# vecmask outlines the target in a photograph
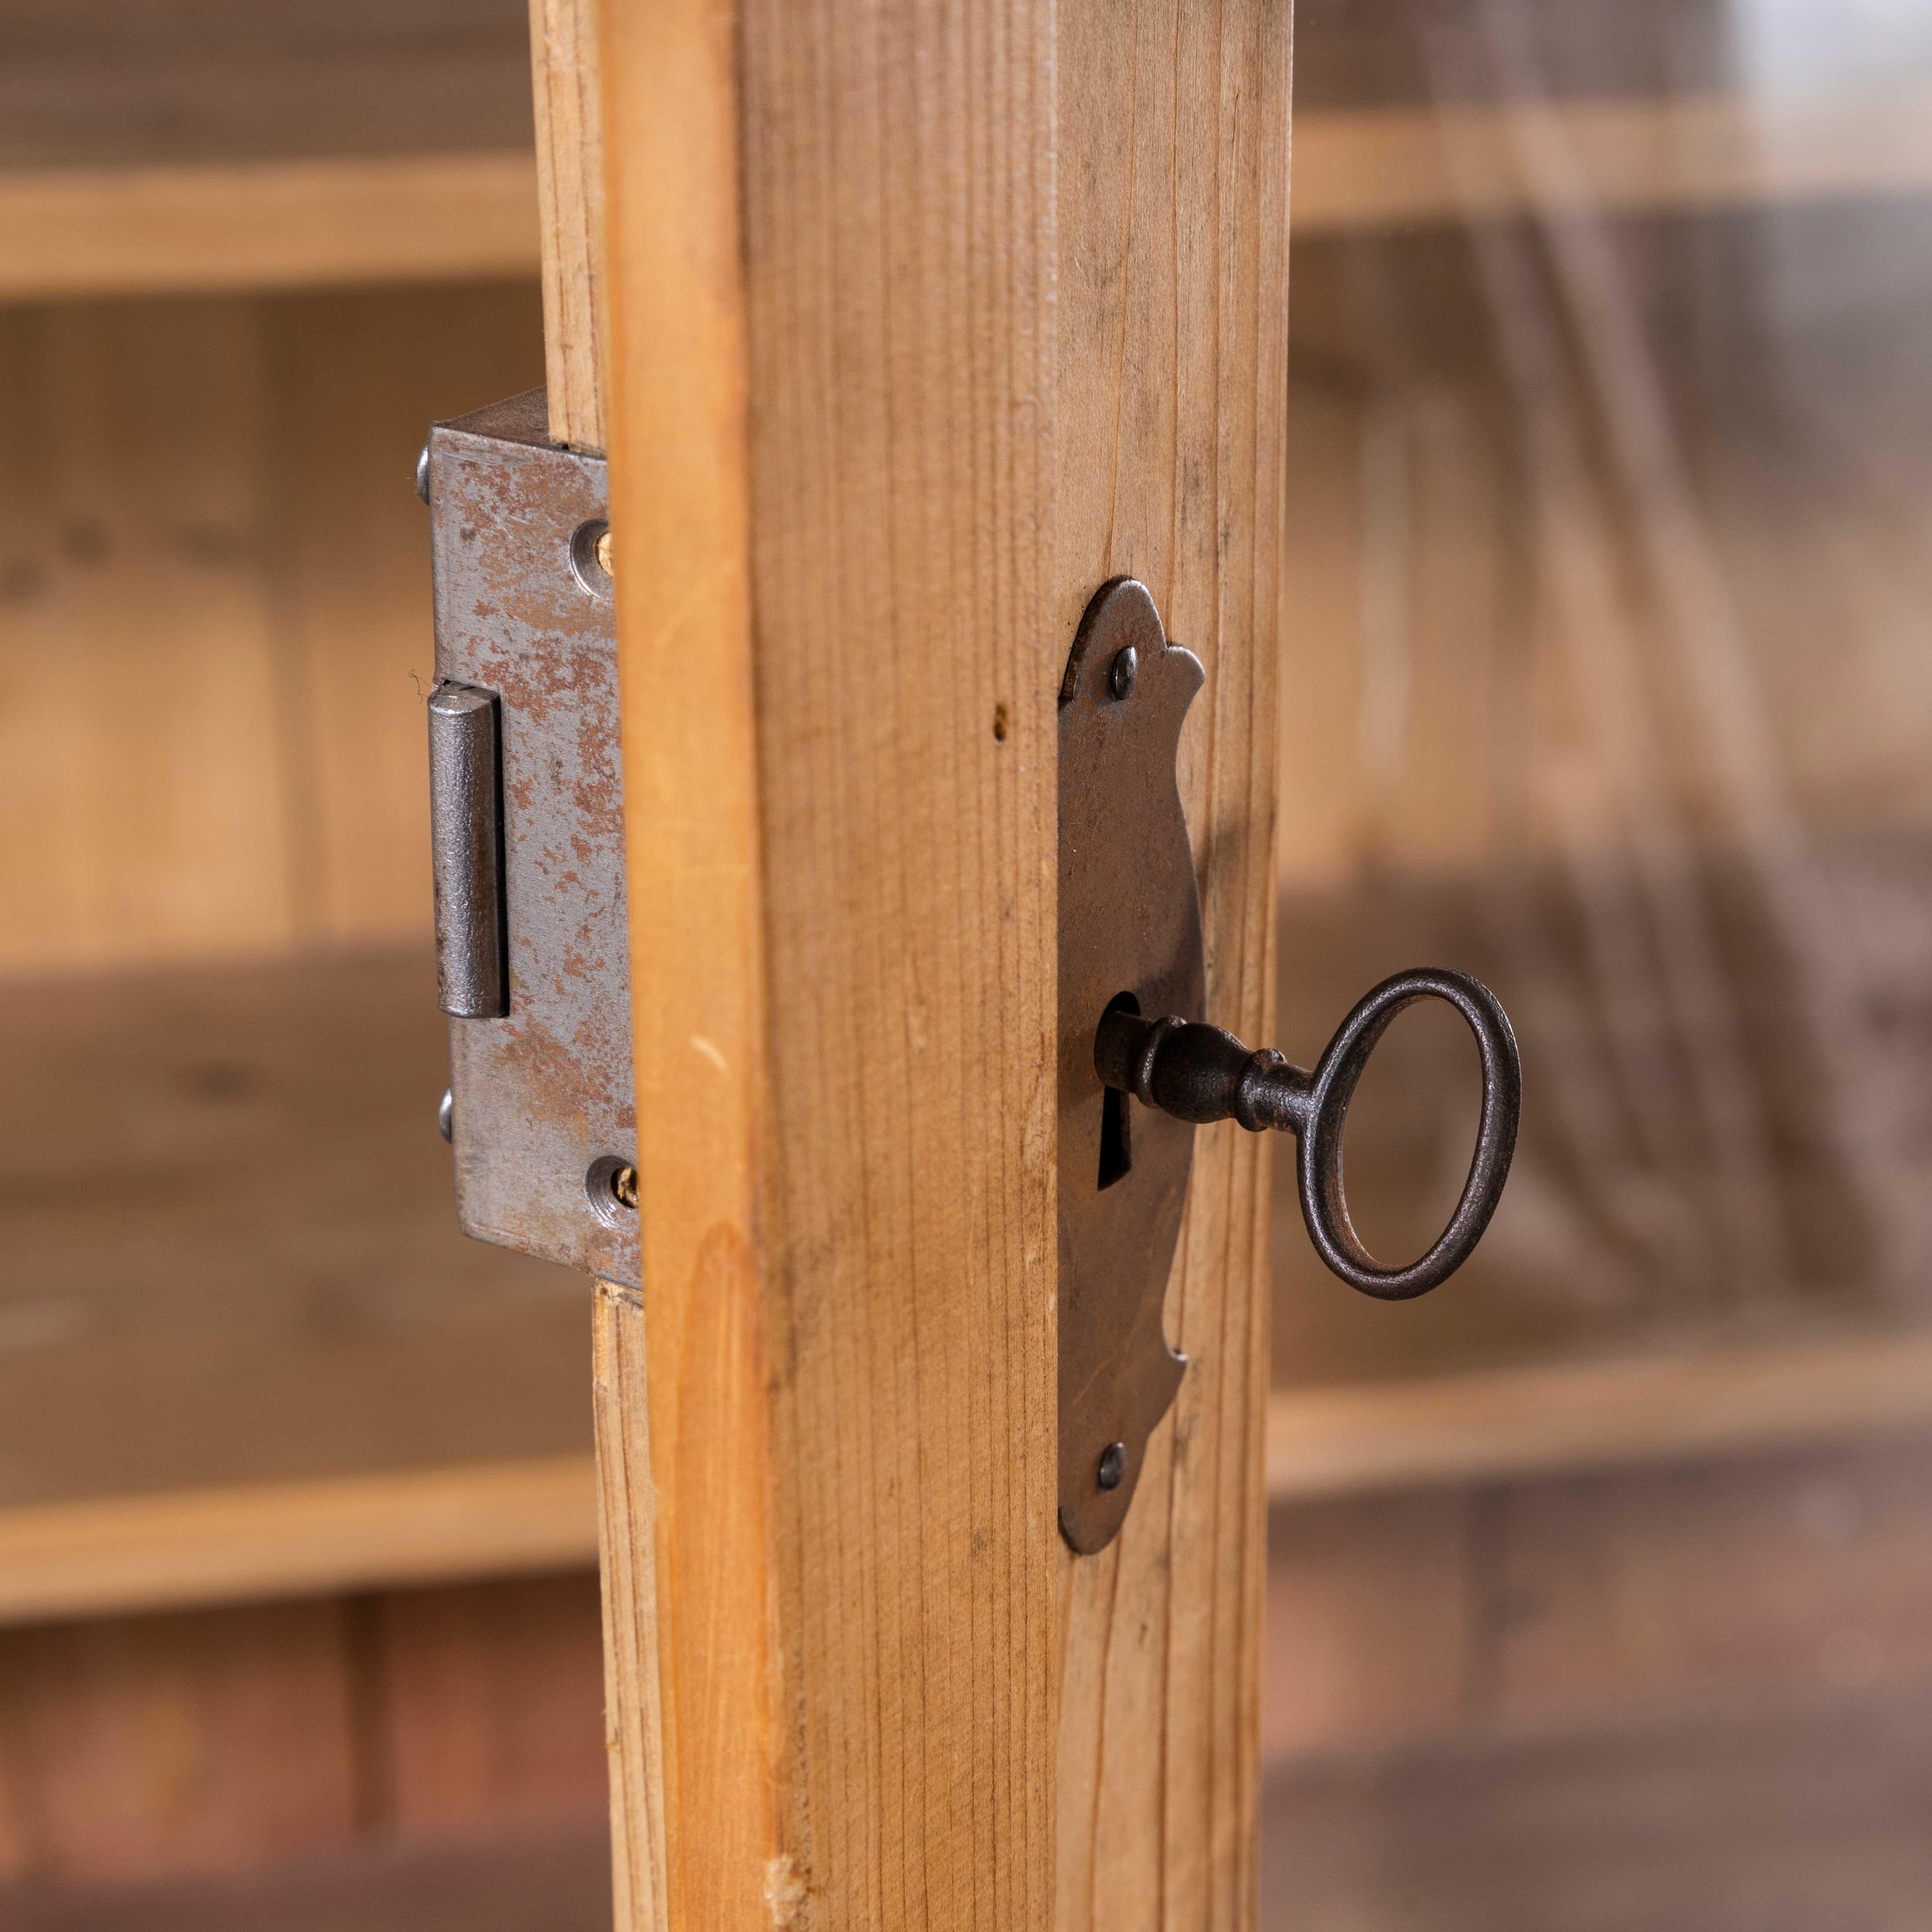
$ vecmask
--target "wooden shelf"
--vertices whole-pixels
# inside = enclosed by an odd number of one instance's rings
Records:
[[[7,1066],[9,1105],[0,1112],[0,1509],[356,1478],[589,1454],[587,1286],[567,1271],[463,1238],[454,1222],[448,1148],[436,1133],[434,1110],[448,1078],[446,1037],[427,946],[10,984],[0,1010],[0,1064]]]
[[[1567,104],[1529,111],[1472,106],[1307,112],[1295,118],[1292,220],[1297,240],[1325,233],[1520,214],[1538,208],[1586,206],[1614,213],[1684,212],[1835,197],[1922,193],[1932,188],[1932,88],[1916,84],[1772,100],[1713,96]],[[1532,177],[1524,157],[1540,141],[1565,158],[1568,178]]]
[[[1313,111],[1298,118],[1294,185],[1294,230],[1298,239],[1326,233],[1518,214],[1544,206],[1587,206],[1617,213],[1690,212],[1834,197],[1919,193],[1932,188],[1932,88],[1900,87],[1808,100],[1754,102],[1718,97],[1570,104],[1520,116],[1496,107]],[[535,159],[521,148],[0,170],[0,301],[535,275],[538,255]],[[1523,129],[1554,136],[1574,165],[1574,179],[1534,189],[1522,160]]]
[[[432,1125],[447,1062],[426,947],[414,946],[11,982],[0,1020],[10,1103],[0,1120],[0,1622],[591,1564],[596,1552],[585,1285],[560,1270],[461,1240],[450,1208],[447,1153]],[[1268,1422],[1268,1491],[1277,1502],[1724,1455],[1932,1425],[1932,1336],[1922,1332],[1816,1334],[1778,1343],[1614,1354],[1604,1359],[1276,1392]],[[1293,1204],[1280,1202],[1285,1232],[1300,1239]]]
[[[278,0],[268,6],[220,0],[16,0],[4,9],[5,59],[0,65],[0,169],[199,165],[328,154],[361,156],[528,148],[532,133],[526,0]]]
[[[535,158],[526,152],[299,159],[220,165],[20,171],[0,174],[0,301],[534,276],[539,264]]]
[[[288,1596],[335,1593],[591,1566],[597,1559],[595,1464],[590,1455],[571,1455],[452,1468],[398,1472],[356,1478],[122,1498],[0,1511],[0,1624]]]
[[[0,85],[0,301],[536,274],[538,248],[527,9],[523,0],[278,0],[273,7],[238,8],[214,0],[73,0],[70,5],[9,9]]]
[[[1741,1455],[1932,1426],[1932,1336],[1868,1338],[1486,1372],[1429,1381],[1276,1393],[1269,1403],[1268,1489],[1274,1503]],[[162,1495],[120,1496],[0,1510],[0,1624],[233,1600],[385,1588],[470,1577],[590,1567],[597,1559],[595,1462],[583,1453],[306,1482],[263,1484]]]
[[[1932,1335],[1907,1332],[1532,1366],[1422,1380],[1276,1393],[1270,1402],[1267,1455],[1268,1494],[1276,1502],[1379,1490],[1504,1480],[1562,1472],[1708,1458],[1932,1426]]]

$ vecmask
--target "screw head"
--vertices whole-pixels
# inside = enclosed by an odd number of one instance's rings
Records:
[[[440,1134],[447,1142],[453,1141],[453,1090],[446,1088],[438,1107],[437,1122]]]
[[[1110,663],[1108,675],[1108,687],[1111,695],[1116,701],[1126,700],[1133,692],[1138,670],[1138,655],[1136,647],[1128,644],[1116,653]]]
[[[430,501],[430,447],[427,440],[420,451],[416,466],[415,482],[416,494],[425,505]]]
[[[1118,1487],[1124,1477],[1126,1457],[1124,1443],[1116,1442],[1108,1444],[1100,1458],[1096,1478],[1098,1487],[1103,1491],[1110,1491]]]

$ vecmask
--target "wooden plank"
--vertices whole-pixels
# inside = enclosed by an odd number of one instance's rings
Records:
[[[356,1830],[356,1780],[341,1606],[317,1602],[52,1626],[0,1634],[0,1798],[15,1829],[20,1876],[47,1885],[242,1871],[287,1858],[346,1850]],[[0,1917],[16,1924],[12,1901],[0,1895]]]
[[[640,1238],[650,1298],[598,1296],[599,1421],[615,1892],[619,1932],[778,1922],[797,1884],[780,1837],[776,1592],[772,1588],[770,1424],[757,1192],[766,1114],[753,688],[738,112],[732,0],[610,6],[601,20],[607,223],[608,418],[622,697],[632,996],[638,1035]]]
[[[104,964],[138,950],[154,956],[260,951],[286,944],[293,932],[292,860],[278,758],[277,651],[273,607],[261,563],[267,535],[267,452],[261,434],[271,386],[259,315],[238,302],[207,302],[146,310],[100,305],[58,314],[12,311],[0,326],[0,498],[10,543],[0,625],[8,693],[0,714],[1,970]]]
[[[658,1612],[655,1494],[650,1453],[649,1387],[644,1356],[645,1324],[640,1298],[635,1292],[600,1281],[595,1301],[592,1404],[597,1436],[596,1472],[604,1671],[604,1722],[610,1834],[613,1922],[619,1932],[664,1932],[668,1924],[666,1817]]]
[[[548,1838],[562,1828],[587,1832],[601,1827],[608,1804],[602,1714],[602,1660],[597,1580],[586,1570],[566,1575],[525,1577],[392,1592],[364,1607],[374,1619],[386,1796],[384,1828],[406,1842],[476,1836],[481,1831]]]
[[[600,92],[594,0],[530,0],[531,48],[541,224],[550,434],[554,440],[573,447],[601,451],[604,441],[602,395],[604,212]]]
[[[17,301],[135,294],[314,286],[331,284],[429,281],[530,274],[539,266],[536,164],[526,152],[486,152],[326,158],[123,169],[46,169],[0,173],[0,300]]]
[[[664,1932],[669,1907],[655,1492],[652,1470],[644,1310],[638,1293],[602,1280],[595,1284],[592,1404],[596,1433],[607,1795],[611,1841],[612,1918],[618,1932]],[[606,441],[604,405],[608,223],[602,128],[604,107],[596,0],[530,0],[532,79],[542,203],[547,386],[550,436],[566,446],[602,450]],[[713,94],[725,84],[715,68],[705,75]],[[726,352],[737,353],[735,332]]]
[[[15,974],[158,960],[258,955],[316,940],[427,940],[429,920],[421,681],[431,673],[428,546],[407,480],[429,421],[540,380],[542,356],[536,287],[531,283],[16,308],[0,320],[0,508],[9,535],[0,567],[0,892],[6,899],[0,970]]]
[[[0,1510],[0,1622],[5,1623],[577,1568],[592,1562],[597,1549],[594,1470],[587,1454],[448,1468],[398,1472],[357,1478],[79,1502]]]
[[[1544,115],[1560,130],[1576,158],[1576,203],[1612,213],[1687,212],[1849,196],[1922,194],[1932,188],[1932,89],[1910,81],[1784,98],[1713,96],[1577,103],[1518,109],[1458,106],[1316,111],[1298,117],[1293,220],[1298,237],[1368,228],[1525,214],[1539,204],[1523,174],[1516,120]]]
[[[758,4],[742,21],[744,239],[741,247],[731,8],[618,8],[604,22],[611,267],[611,422],[640,1090],[639,1133],[671,1924],[791,1924],[807,1897],[818,1921],[1044,1927],[1051,1906],[1053,1420],[1052,1097],[1054,690],[1066,642],[1048,598],[1052,565],[1052,48],[1045,16],[1012,8],[955,30],[937,15],[822,16]]]
[[[434,964],[427,946],[398,953],[340,952],[283,962],[10,983],[0,1015],[8,1105],[0,1110],[0,1508],[590,1454],[588,1288],[568,1271],[462,1238],[450,1206],[450,1156],[433,1123],[448,1072],[446,1026],[434,1007]]]
[[[272,7],[230,8],[206,0],[64,0],[61,4],[11,4],[6,13],[6,63],[0,70],[0,170],[189,165],[308,158],[530,150],[532,130],[527,0],[279,0]]]
[[[1043,1928],[1052,1917],[1055,1419],[1054,1137],[1057,691],[1075,618],[1055,597],[1054,173],[1079,151],[1055,156],[1053,15],[1017,0],[958,24],[916,8],[808,16],[779,0],[754,0],[743,16],[755,674],[772,1132],[762,1149],[778,1250],[766,1282],[772,1360],[785,1364],[772,1417],[776,1569],[800,1710],[782,1826],[788,1882],[831,1922]]]
[[[1576,1732],[1501,1730],[1409,1753],[1336,1754],[1270,1780],[1262,1882],[1270,1932],[1340,1924],[1356,1932],[1444,1932],[1446,1928],[1534,1927],[1538,1932],[1603,1932],[1606,1927],[1644,1927],[1647,1932],[1756,1932],[1768,1924],[1915,1928],[1932,1893],[1932,1851],[1923,1823],[1932,1798],[1926,1742],[1932,1707],[1922,1682],[1871,1694],[1772,1708],[1704,1707],[1659,1722],[1623,1720]]]
[[[264,1925],[290,1932],[610,1932],[608,1847],[602,1832],[548,1832],[535,1840],[518,1834],[418,1846],[364,1842],[338,1856],[302,1858],[246,1874],[140,1884],[24,1885],[0,1898],[10,1932],[258,1932]]]
[[[1932,1655],[1932,1563],[1928,1558],[1926,1485],[1932,1442],[1922,1430],[1902,1441],[1832,1444],[1553,1475],[1532,1474],[1406,1491],[1295,1500],[1271,1516],[1268,1678],[1263,1739],[1270,1762],[1472,1742],[1505,1726],[1550,1733],[1726,1704],[1736,1709],[1827,1697],[1850,1690],[1923,1684]]]
[[[1276,1392],[1268,1409],[1268,1472],[1270,1496],[1282,1499],[1442,1483],[1502,1480],[1545,1472],[1750,1452],[1784,1444],[1846,1439],[1918,1427],[1932,1421],[1932,1336],[1902,1332],[1532,1366],[1428,1379]]]
[[[1658,1469],[1624,1470],[1514,1486],[1497,1501],[1495,1522],[1496,1594],[1513,1612],[1496,1622],[1490,1672],[1494,1718],[1502,1724],[1543,1729],[1701,1705],[1792,1700],[1882,1684],[1924,1684],[1932,1664],[1932,1444],[1915,1439]]]
[[[1375,1750],[1451,1733],[1484,1714],[1466,1708],[1484,1610],[1479,1499],[1461,1489],[1312,1499],[1274,1512],[1270,1526],[1262,1756],[1268,1764],[1334,1751]]]
[[[1064,640],[1094,585],[1118,571],[1148,581],[1174,635],[1203,658],[1208,681],[1183,741],[1182,784],[1204,893],[1209,1016],[1256,1042],[1274,1040],[1273,850],[1276,646],[1283,621],[1289,9],[1258,0],[1204,15],[1181,4],[1139,11],[1131,34],[1105,4],[1060,8],[1059,320],[1062,448],[1054,616]],[[1268,1148],[1229,1124],[1200,1132],[1183,1241],[1168,1300],[1168,1330],[1192,1363],[1171,1418],[1153,1439],[1135,1507],[1116,1545],[1094,1559],[1061,1556],[1063,1709],[1059,1747],[1058,1924],[1067,1930],[1123,1924],[1232,1928],[1252,1924],[1264,1527],[1261,1452],[1267,1376]]]

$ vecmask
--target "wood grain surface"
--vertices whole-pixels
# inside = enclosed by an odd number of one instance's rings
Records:
[[[650,1462],[649,1390],[644,1356],[646,1328],[640,1296],[635,1291],[601,1281],[596,1285],[593,1334],[593,1389],[604,1684],[603,1705],[608,1801],[612,1844],[613,1919],[618,1932],[662,1932],[668,1922],[659,1624],[656,1556],[656,1494]]]
[[[1045,1926],[1051,1917],[1053,1460],[1052,1112],[1053,693],[1063,649],[1052,617],[1052,46],[1028,9],[952,28],[934,16],[822,17],[760,6],[742,18],[745,244],[740,250],[731,9],[636,8],[610,17],[604,46],[611,224],[612,432],[640,1068],[640,1136],[672,1924]]]
[[[1030,4],[999,4],[956,22],[911,8],[819,16],[760,3],[745,12],[746,140],[758,664],[773,1091],[772,1352],[784,1365],[777,1411],[778,1587],[794,1606],[801,1731],[788,1805],[788,1848],[818,1924],[1042,1928],[1051,1920],[1055,1426],[1053,1163],[1056,691],[1070,633],[1054,605],[1054,116],[1052,15]]]
[[[612,1470],[607,1414],[604,1523],[630,1538],[636,1618],[613,1623],[614,1790],[663,1796],[662,1838],[631,1814],[616,1835],[617,1890],[633,1927],[746,1927],[784,1922],[767,1897],[796,1895],[782,1822],[785,1742],[776,1535],[766,1270],[782,1239],[762,1184],[772,1102],[766,1061],[759,762],[754,708],[735,7],[727,0],[650,0],[607,9],[602,22],[612,519],[616,554],[638,1110],[639,1210],[645,1306],[603,1298],[600,1355],[625,1366],[620,1399],[635,1402],[639,1362],[648,1388],[648,1454]],[[660,1747],[651,1737],[648,1652],[626,1654],[627,1639],[656,1614]],[[655,1571],[656,1612],[645,1608],[644,1580]],[[609,1495],[614,1477],[636,1492]]]
[[[1196,1364],[1128,1537],[1078,1571],[1052,1542],[1050,1112],[1054,689],[1081,608],[1112,572],[1141,573],[1210,675],[1183,770],[1206,883],[1216,1016],[1259,1038],[1269,1017],[1274,639],[1280,621],[1288,46],[1286,13],[1257,8],[1214,32],[1175,13],[1124,34],[1100,9],[1061,18],[1061,44],[1019,9],[956,32],[908,17],[817,19],[754,7],[742,23],[746,376],[734,368],[729,18],[644,8],[607,21],[614,495],[621,590],[640,1066],[659,1070],[639,1096],[671,1923],[784,1922],[808,1899],[814,1924],[1086,1924],[1101,1919],[1235,1926],[1251,1922],[1262,1553],[1266,1198],[1258,1150],[1205,1136],[1172,1320]],[[1066,1716],[1053,1741],[1055,1621]]]
[[[1208,679],[1183,739],[1181,781],[1202,885],[1210,1018],[1255,1044],[1271,1042],[1276,662],[1282,614],[1290,23],[1288,8],[1258,0],[1208,16],[1180,4],[1134,8],[1130,24],[1099,4],[1061,8],[1059,346],[1061,450],[1055,616],[1064,638],[1099,582],[1126,572],[1148,583],[1172,636],[1202,656]],[[1264,1506],[1261,1444],[1267,1387],[1268,1148],[1228,1123],[1198,1133],[1189,1208],[1168,1303],[1168,1334],[1191,1364],[1171,1418],[1153,1438],[1136,1504],[1116,1544],[1095,1558],[1061,1558],[1059,1926],[1238,1928],[1253,1924]]]

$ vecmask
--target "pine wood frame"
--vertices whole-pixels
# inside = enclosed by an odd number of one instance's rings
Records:
[[[611,454],[629,820],[644,1294],[599,1289],[596,1370],[620,1926],[1251,1924],[1264,1514],[1266,1184],[1261,1145],[1228,1127],[1202,1135],[1168,1324],[1195,1364],[1116,1546],[1076,1561],[1054,1532],[1054,692],[1080,609],[1106,576],[1138,574],[1210,673],[1182,771],[1204,888],[1211,1011],[1258,1037],[1271,1019],[1274,650],[1280,624],[1290,22],[1285,4],[1193,8],[796,9],[769,0],[607,0],[596,32],[579,0],[533,0],[548,292],[551,339],[554,433]]]

